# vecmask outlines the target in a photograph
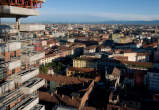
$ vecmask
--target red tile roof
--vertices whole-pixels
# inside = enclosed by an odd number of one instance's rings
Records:
[[[82,78],[70,77],[69,77],[61,75],[51,75],[43,74],[39,74],[38,77],[43,78],[46,80],[53,81],[57,83],[55,84],[63,84],[67,85],[72,84],[77,84],[90,81],[91,80],[93,79]]]

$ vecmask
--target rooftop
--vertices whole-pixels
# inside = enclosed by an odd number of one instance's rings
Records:
[[[58,84],[63,84],[67,85],[72,84],[77,84],[85,82],[89,82],[91,79],[84,78],[80,78],[70,77],[59,75],[51,75],[39,74],[38,77],[43,78],[46,80],[51,81],[57,82],[55,83]]]

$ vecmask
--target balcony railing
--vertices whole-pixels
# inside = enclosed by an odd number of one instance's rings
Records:
[[[30,81],[25,82],[25,83],[21,89],[21,91],[25,94],[31,94],[35,91],[37,91],[37,90],[45,85],[45,80],[40,78],[34,78],[32,79],[28,80]]]
[[[35,106],[39,103],[39,98],[37,97],[33,98],[31,98],[18,109],[21,110],[29,110]]]

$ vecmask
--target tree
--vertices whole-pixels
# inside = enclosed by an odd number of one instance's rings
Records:
[[[56,67],[56,62],[52,62],[52,67]]]
[[[58,62],[58,64],[57,68],[58,72],[61,72],[63,70],[64,66],[65,65],[61,62]]]
[[[109,36],[110,41],[111,40],[113,39],[113,35],[111,33]]]
[[[48,72],[48,67],[44,65],[41,65],[40,68],[40,73],[47,74]]]

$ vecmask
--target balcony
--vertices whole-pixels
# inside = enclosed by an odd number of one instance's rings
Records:
[[[13,90],[15,87],[15,82],[13,81],[5,81],[4,83],[0,84],[0,96],[2,96],[2,95],[10,90]]]
[[[31,98],[24,103],[23,104],[19,109],[20,110],[29,110],[34,107],[39,103],[39,98],[37,97],[33,98]]]
[[[23,32],[29,32],[40,31],[44,31],[45,29],[45,25],[37,24],[21,24],[20,27],[20,31]]]
[[[22,62],[25,63],[32,65],[33,64],[39,60],[45,57],[45,53],[44,52],[40,53],[35,52],[29,53],[31,52],[27,53],[24,53],[21,57]]]
[[[11,108],[15,105],[16,105],[17,102],[18,104],[18,99],[21,99],[19,100],[23,99],[24,95],[21,93],[19,89],[15,89],[17,90],[14,90],[4,94],[4,95],[0,97],[0,103],[1,101],[0,108],[0,109],[5,110],[9,107],[10,108]]]
[[[21,91],[25,94],[32,94],[32,93],[45,85],[45,80],[40,78],[34,78],[24,83],[23,87],[24,85],[24,87],[21,88]]]
[[[39,74],[39,69],[37,68],[29,70],[26,71],[22,71],[19,75],[18,73],[17,79],[18,84],[19,83],[23,83],[36,76]]]
[[[13,59],[11,60],[13,61],[8,62],[8,70],[12,70],[16,68],[20,68],[21,66],[21,60]]]

